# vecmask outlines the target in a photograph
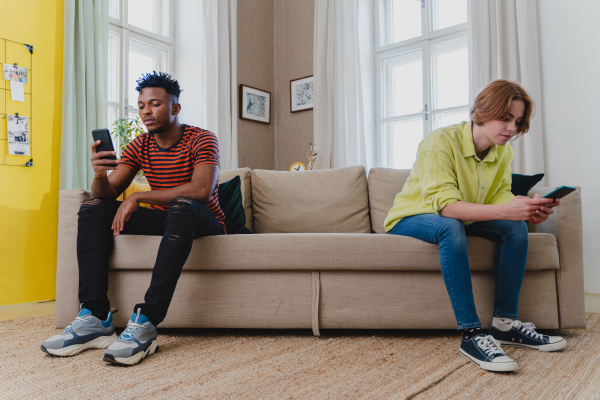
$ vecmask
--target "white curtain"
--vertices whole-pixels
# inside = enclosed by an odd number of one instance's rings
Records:
[[[233,169],[238,167],[237,127],[237,9],[237,0],[203,0],[203,12],[201,22],[203,31],[201,47],[202,51],[202,103],[203,127],[216,133],[219,140],[221,170]]]
[[[313,117],[314,121],[314,140],[318,154],[315,165],[316,169],[334,168],[355,165],[364,165],[368,170],[374,163],[374,139],[375,135],[374,116],[374,77],[373,0],[315,0],[314,71],[315,100]]]
[[[94,174],[90,161],[91,156],[92,130],[107,126],[107,100],[108,86],[107,82],[108,2],[101,0],[64,0],[64,39],[61,149],[59,185],[61,189],[90,189]]]
[[[536,115],[530,124],[530,131],[512,143],[515,150],[515,155],[512,166],[515,173],[532,174],[544,172],[542,106],[537,21],[537,2],[532,0],[468,0],[470,72],[470,96],[471,104],[478,93],[490,82],[496,79],[506,79],[520,83],[536,103]]]

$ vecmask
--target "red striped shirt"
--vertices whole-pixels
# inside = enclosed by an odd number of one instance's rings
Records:
[[[141,134],[128,144],[122,153],[119,165],[123,165],[136,171],[143,170],[152,190],[167,190],[190,182],[196,166],[202,164],[214,164],[219,166],[219,154],[218,141],[215,134],[210,131],[187,125],[183,125],[183,133],[177,143],[167,149],[159,148],[153,135],[146,133]],[[224,214],[220,208],[218,194],[218,185],[216,185],[207,204],[225,231]],[[163,205],[151,205],[152,209],[168,211],[169,206]]]

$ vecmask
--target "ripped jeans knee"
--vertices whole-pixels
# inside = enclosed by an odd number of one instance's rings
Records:
[[[82,203],[79,210],[78,214],[80,218],[85,218],[91,216],[106,216],[107,219],[114,215],[114,211],[118,208],[115,200],[92,199]]]
[[[169,211],[166,222],[167,226],[165,236],[170,241],[178,241],[184,236],[192,235],[195,229],[196,213],[196,204],[194,200],[181,196],[171,200]]]

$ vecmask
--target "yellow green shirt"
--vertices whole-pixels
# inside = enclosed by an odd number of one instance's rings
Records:
[[[434,213],[440,215],[444,207],[458,200],[478,204],[503,204],[515,197],[511,192],[511,163],[514,151],[508,142],[505,146],[492,145],[482,161],[476,155],[470,121],[434,130],[419,144],[416,161],[402,190],[395,198],[394,204],[384,222],[385,230],[389,231],[402,218],[414,215]],[[468,225],[473,221],[464,221]]]

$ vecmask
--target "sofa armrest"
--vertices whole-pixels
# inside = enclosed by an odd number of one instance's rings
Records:
[[[554,213],[545,222],[538,224],[532,224],[528,222],[529,232],[540,233],[552,233],[556,238],[558,246],[560,269],[556,271],[559,307],[560,328],[585,328],[584,282],[583,269],[583,244],[581,188],[577,186],[577,190],[561,199],[561,205],[554,209]],[[536,194],[544,195],[555,189],[555,187],[544,187],[529,191],[528,196],[532,197]]]
[[[56,304],[56,326],[62,328],[70,323],[79,310],[78,305],[79,304],[78,295],[79,278],[76,247],[78,223],[78,213],[82,203],[92,198],[89,191],[81,189],[68,189],[59,191],[58,239],[57,248]]]

